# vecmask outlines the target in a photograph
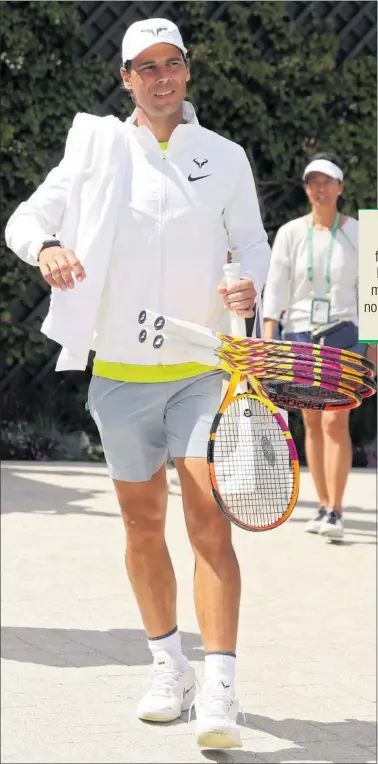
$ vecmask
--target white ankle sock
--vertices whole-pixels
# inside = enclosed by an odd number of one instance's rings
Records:
[[[228,653],[212,652],[205,654],[205,679],[220,679],[228,682],[233,690],[235,689],[236,659],[235,655]]]
[[[154,658],[159,651],[166,651],[173,659],[179,663],[186,664],[186,659],[182,652],[181,643],[181,636],[177,628],[174,631],[157,638],[148,638],[148,646]]]

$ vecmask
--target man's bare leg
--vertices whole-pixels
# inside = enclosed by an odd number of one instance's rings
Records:
[[[168,722],[180,716],[182,710],[189,708],[195,694],[195,677],[194,670],[182,654],[180,634],[177,630],[176,605],[176,579],[164,535],[168,496],[165,464],[149,481],[136,483],[114,481],[117,495],[126,531],[126,569],[137,601],[148,638],[148,643],[154,658],[154,669],[150,688],[141,700],[138,709],[138,718],[148,721]]]
[[[195,572],[194,589],[196,612],[205,650],[205,683],[196,697],[197,743],[201,746],[215,748],[233,748],[242,746],[240,731],[237,725],[238,704],[235,698],[235,680],[236,652],[241,586],[239,565],[232,544],[230,523],[222,513],[211,494],[208,466],[205,458],[175,458],[175,463],[180,477],[187,530],[195,556]]]
[[[231,534],[231,524],[222,513],[211,494],[208,466],[205,458],[176,458],[175,463],[180,477],[186,524],[189,536],[195,556],[195,570],[194,591],[196,611],[204,646],[206,652],[236,652],[241,583],[239,565],[232,545]]]
[[[149,481],[137,482],[114,481],[115,488],[126,532],[126,568],[141,614],[144,626],[149,637],[153,638],[169,632],[176,627],[176,579],[165,539],[165,526],[167,507],[167,490],[165,464]]]

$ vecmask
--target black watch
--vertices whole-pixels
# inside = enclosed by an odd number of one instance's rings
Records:
[[[55,239],[48,239],[43,242],[40,250],[38,254],[37,259],[39,260],[40,255],[44,249],[54,247],[62,247],[61,243],[59,240]]]

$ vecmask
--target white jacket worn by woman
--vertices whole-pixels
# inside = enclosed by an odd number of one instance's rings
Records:
[[[229,331],[229,317],[216,290],[223,275],[222,269],[230,249],[234,261],[241,262],[241,275],[252,279],[258,294],[263,289],[269,265],[270,250],[262,223],[252,172],[246,154],[240,146],[199,125],[192,106],[185,101],[182,115],[188,123],[175,127],[164,156],[155,137],[147,127],[135,127],[133,114],[125,123],[112,116],[102,118],[86,114],[77,114],[68,135],[63,159],[30,198],[16,209],[6,228],[6,244],[25,262],[37,267],[37,256],[44,240],[56,235],[64,247],[74,251],[86,272],[86,279],[72,290],[52,289],[49,311],[41,330],[63,347],[56,370],[85,369],[90,349],[95,349],[101,315],[106,308],[106,287],[114,244],[122,227],[122,246],[129,276],[122,285],[122,299],[119,304],[119,322],[123,335],[106,338],[106,359],[101,349],[101,359],[135,364],[178,363],[187,360],[179,355],[164,361],[164,346],[159,354],[138,342],[138,314],[143,308],[201,324],[217,331]]]
[[[286,333],[307,332],[316,327],[311,322],[312,289],[308,279],[307,244],[309,216],[306,215],[288,222],[278,230],[273,246],[270,266],[264,293],[264,318],[278,321],[282,311],[286,309],[285,328]],[[331,272],[330,319],[334,321],[339,320],[350,321],[358,326],[358,300],[357,293],[358,271],[358,221],[349,216],[342,226],[337,229],[331,263]],[[314,287],[318,298],[327,299],[327,286],[325,272],[325,267],[330,235],[328,230],[316,230],[314,234]]]

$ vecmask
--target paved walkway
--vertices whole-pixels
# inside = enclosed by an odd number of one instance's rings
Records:
[[[147,725],[135,719],[135,708],[148,672],[149,657],[137,609],[123,570],[124,534],[110,483],[103,465],[4,463],[2,473],[2,763],[141,762],[375,762],[376,731],[375,714],[376,577],[375,559],[376,503],[376,477],[374,472],[354,470],[346,494],[346,539],[341,545],[304,533],[304,523],[316,507],[310,475],[303,469],[300,500],[292,519],[280,528],[257,536],[235,529],[234,536],[244,583],[240,629],[238,694],[245,713],[243,751],[226,753],[196,750],[193,737],[194,722],[183,719],[168,726]],[[179,620],[186,652],[202,678],[203,656],[192,600],[193,559],[184,529],[180,495],[170,495],[168,538],[179,584]]]

